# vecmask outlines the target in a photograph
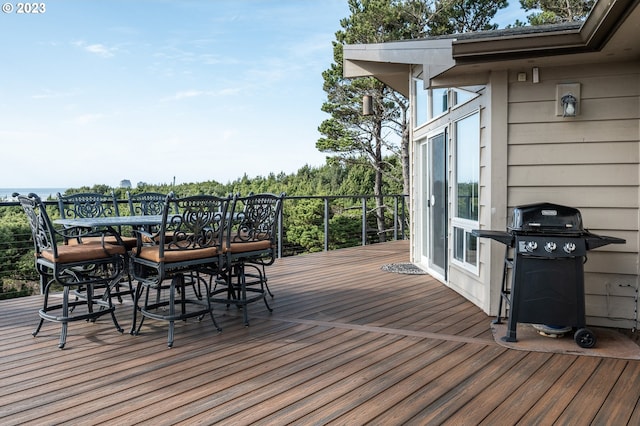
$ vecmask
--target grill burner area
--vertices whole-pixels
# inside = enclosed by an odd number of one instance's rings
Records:
[[[584,229],[580,211],[574,208],[550,203],[538,203],[515,207],[513,211],[512,224],[505,231],[473,230],[474,235],[495,240],[506,245],[502,287],[498,315],[495,322],[501,323],[502,302],[506,300],[509,313],[507,335],[502,339],[515,343],[517,322],[578,328],[573,338],[580,347],[590,348],[596,345],[596,335],[585,326],[584,266],[587,251],[609,244],[622,244],[627,241],[618,238],[594,234]]]

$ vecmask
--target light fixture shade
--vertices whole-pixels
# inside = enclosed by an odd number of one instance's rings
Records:
[[[570,92],[562,96],[561,100],[563,111],[563,117],[575,117],[577,110],[577,98]]]
[[[373,115],[373,97],[370,95],[364,95],[363,98],[362,102],[362,106],[363,108],[362,113],[364,116],[368,116]]]
[[[581,115],[581,83],[562,83],[556,85],[556,116],[563,117],[576,117]]]

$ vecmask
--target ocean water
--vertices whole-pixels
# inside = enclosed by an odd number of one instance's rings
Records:
[[[16,192],[22,194],[36,193],[42,200],[47,200],[49,197],[56,198],[58,192],[63,193],[65,192],[67,188],[0,188],[0,201],[16,201],[11,195]]]

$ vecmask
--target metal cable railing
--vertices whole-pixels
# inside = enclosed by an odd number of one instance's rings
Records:
[[[289,256],[312,252],[325,251],[342,248],[407,238],[408,218],[405,194],[383,195],[380,209],[376,208],[375,197],[371,195],[319,196],[287,196],[284,201],[282,215],[279,221],[278,257]],[[39,290],[39,279],[33,264],[33,244],[29,227],[25,216],[17,202],[0,202],[0,299],[32,294]],[[52,218],[59,217],[57,201],[44,201]],[[381,217],[385,228],[379,232],[378,213]],[[120,204],[128,200],[118,200]]]

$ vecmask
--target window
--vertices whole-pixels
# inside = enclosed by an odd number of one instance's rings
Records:
[[[437,89],[431,89],[431,113],[429,118],[432,118],[442,114],[448,110],[448,89],[444,88]]]
[[[477,97],[478,96],[476,93],[466,90],[459,88],[454,88],[452,91],[452,98],[451,103],[453,108],[453,106],[461,105]]]
[[[414,108],[413,109],[414,128],[420,127],[428,121],[448,111],[449,107],[449,88],[423,89],[423,81],[419,79],[413,79],[413,90],[414,94],[413,101]]]
[[[479,160],[480,132],[479,113],[476,112],[454,123],[455,164],[454,183],[455,198],[453,224],[453,259],[471,270],[477,271],[477,237],[472,236],[471,231],[479,226]]]

